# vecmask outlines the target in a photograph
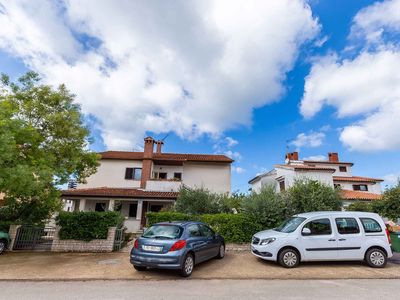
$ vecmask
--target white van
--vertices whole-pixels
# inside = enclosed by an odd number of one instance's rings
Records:
[[[389,233],[382,219],[378,214],[361,212],[312,212],[295,215],[276,228],[256,233],[252,239],[251,248],[254,255],[265,260],[276,261],[284,267],[289,268],[296,267],[300,261],[326,261],[365,260],[369,266],[377,268],[385,267],[388,258],[392,256]]]

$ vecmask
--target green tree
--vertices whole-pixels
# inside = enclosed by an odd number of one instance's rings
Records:
[[[377,212],[384,216],[389,218],[395,221],[400,218],[400,180],[396,185],[390,188],[386,189],[384,193],[383,194],[383,202],[380,206],[381,212]],[[373,203],[378,202],[377,200]]]
[[[0,221],[39,223],[48,218],[61,207],[57,186],[67,183],[72,176],[79,182],[84,182],[85,178],[95,172],[97,167],[97,154],[88,151],[89,131],[85,128],[79,106],[74,103],[74,95],[69,92],[65,86],[61,85],[54,89],[50,86],[41,84],[39,76],[35,73],[29,71],[16,82],[11,82],[7,76],[2,74],[0,96],[0,192],[5,194],[5,206],[0,209]]]
[[[286,215],[286,204],[281,195],[276,193],[275,188],[273,185],[264,187],[259,193],[253,192],[247,197],[243,203],[243,213],[249,216],[258,223],[262,224],[263,228],[271,228],[276,226],[285,219]]]
[[[341,210],[342,202],[339,190],[324,184],[316,180],[304,179],[306,180],[296,180],[293,186],[288,189],[283,196],[286,200],[287,207],[287,211],[292,214],[315,211],[328,211]]]

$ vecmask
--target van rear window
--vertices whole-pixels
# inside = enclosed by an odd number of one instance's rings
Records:
[[[366,233],[369,233],[382,232],[382,229],[379,223],[375,220],[371,218],[360,218],[361,222]]]

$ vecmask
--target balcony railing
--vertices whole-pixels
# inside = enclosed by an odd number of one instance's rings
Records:
[[[155,191],[176,192],[178,192],[181,186],[182,182],[178,180],[158,179],[151,179],[147,181],[146,186],[146,190]]]

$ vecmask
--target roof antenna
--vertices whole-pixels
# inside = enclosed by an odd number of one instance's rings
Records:
[[[160,140],[163,142],[164,142],[164,141],[168,136],[169,138],[170,133],[167,133],[164,137],[164,138]]]

